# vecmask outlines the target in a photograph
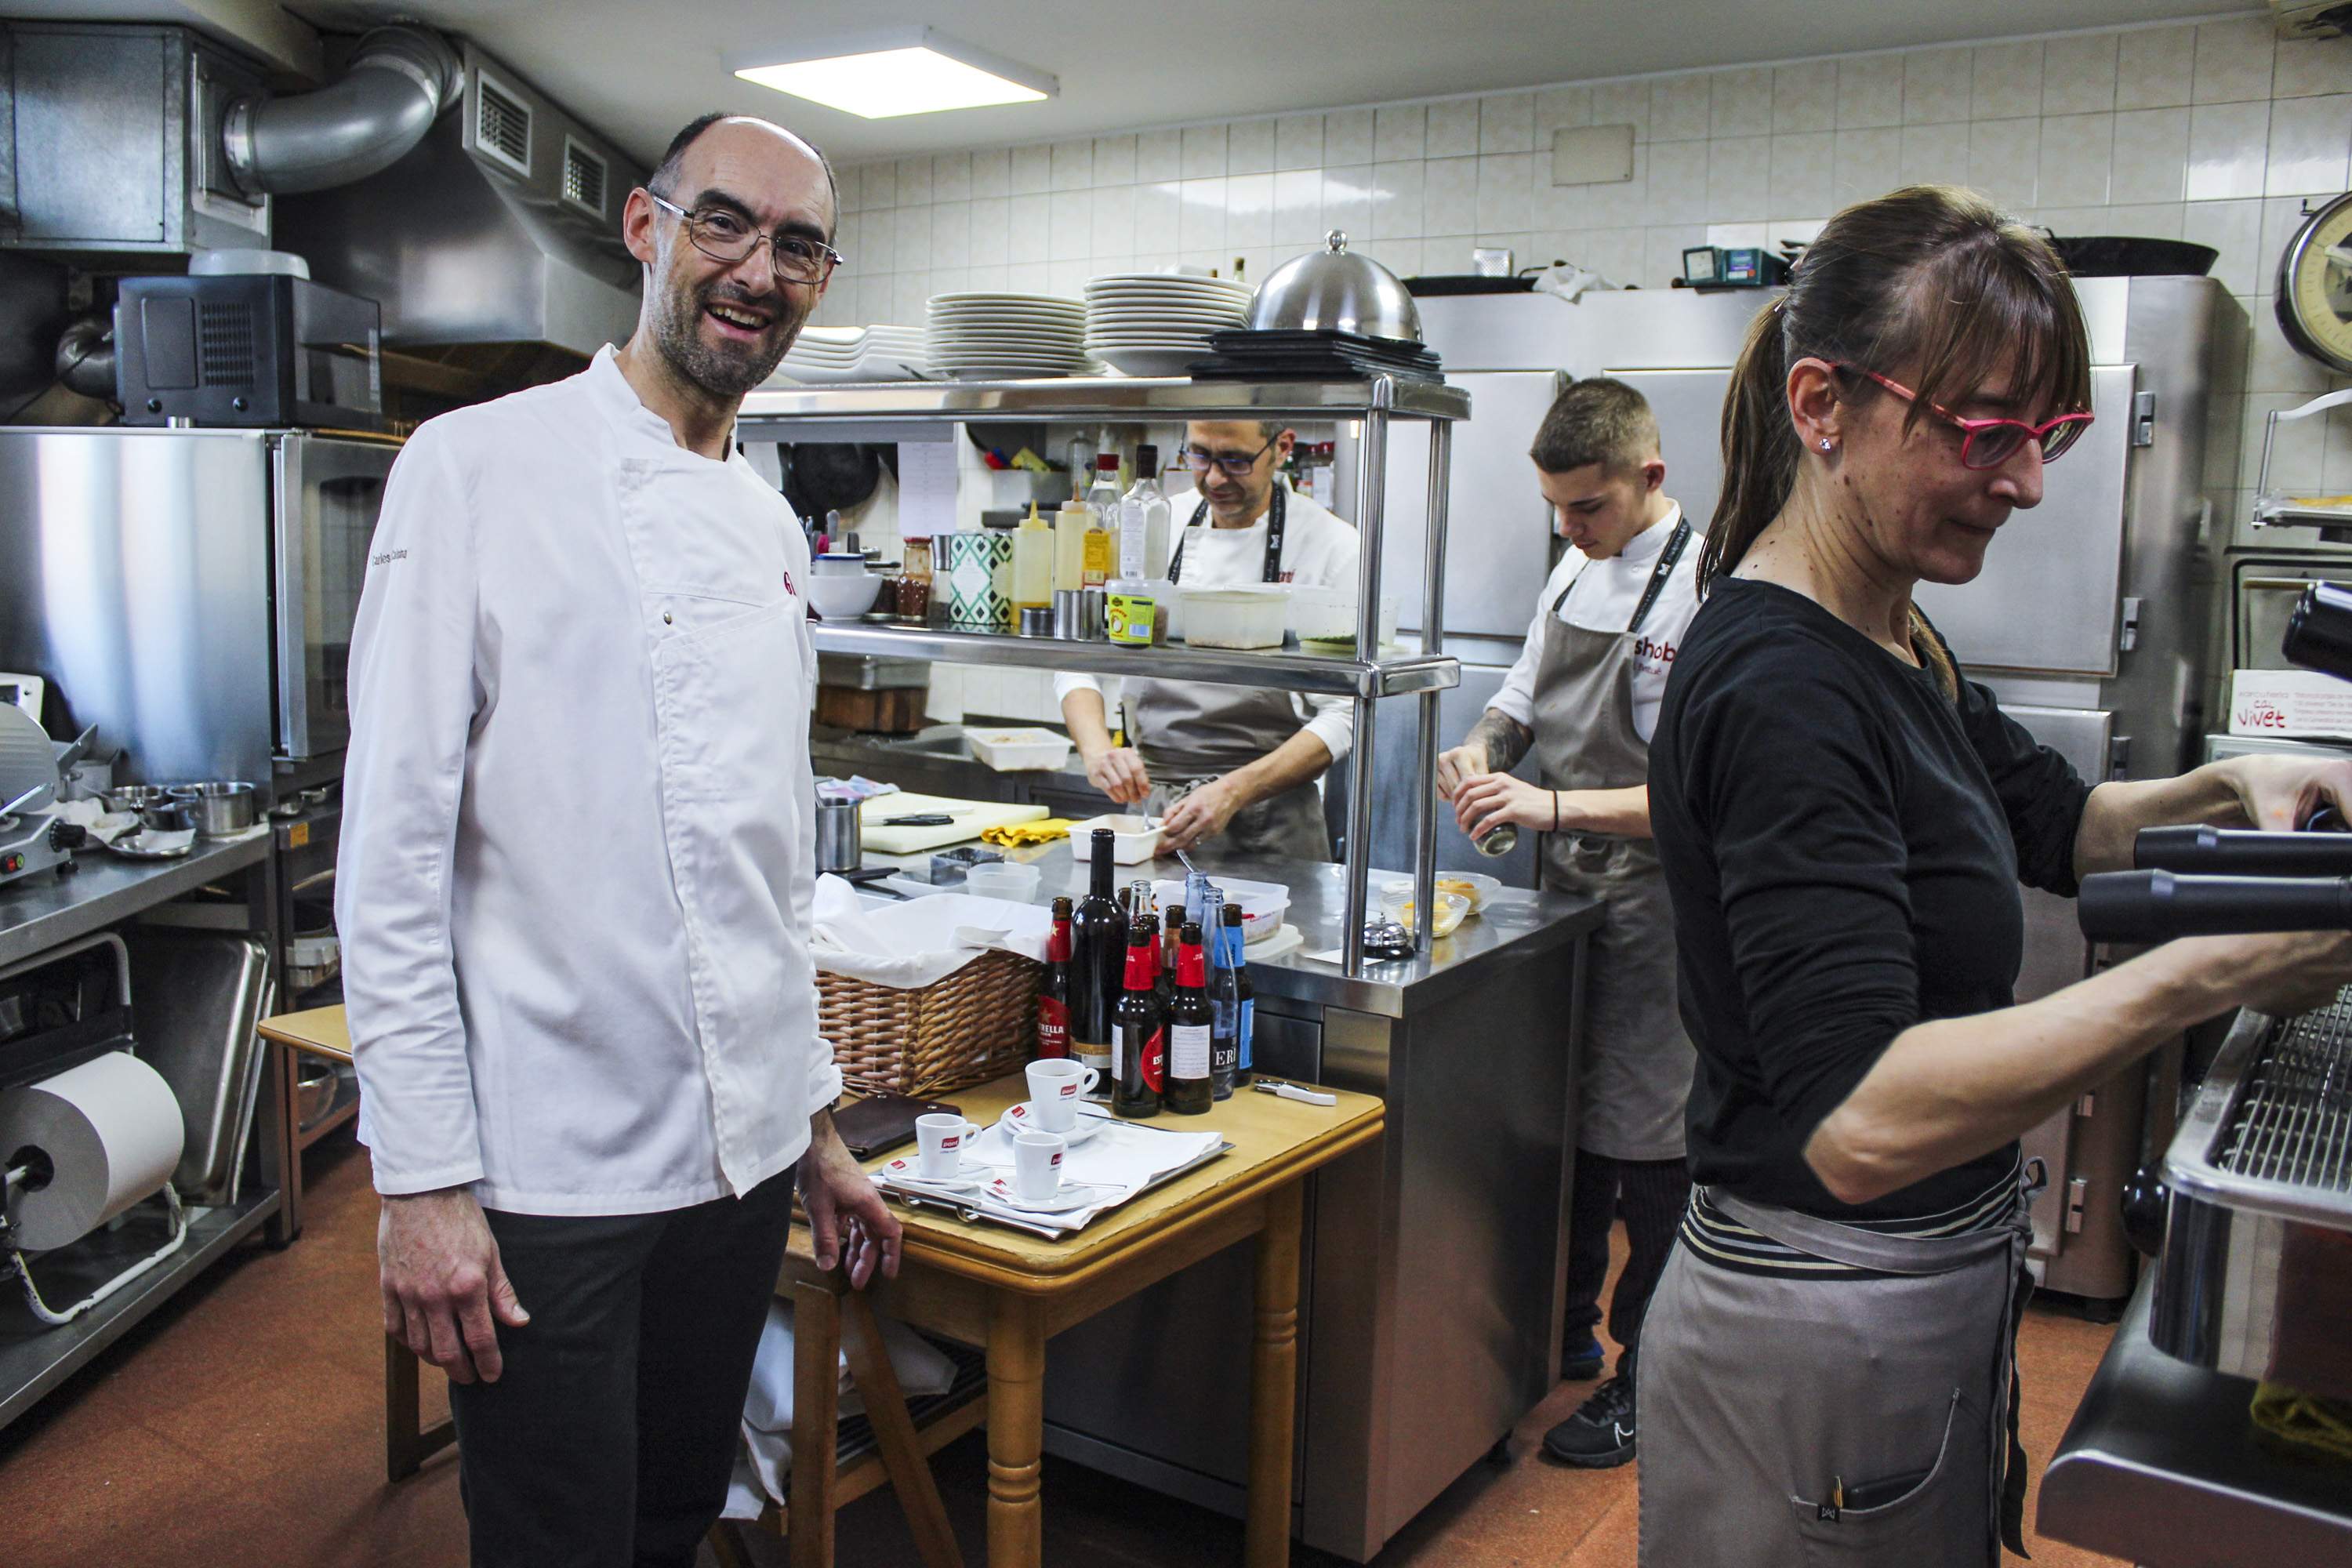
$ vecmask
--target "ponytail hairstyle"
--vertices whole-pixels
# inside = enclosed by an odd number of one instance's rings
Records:
[[[1929,412],[1927,405],[1957,405],[2006,370],[2027,402],[2064,410],[2088,409],[2090,400],[2088,334],[2062,263],[2045,239],[2004,216],[1975,193],[1953,186],[1914,185],[1844,208],[1807,246],[1785,295],[1752,321],[1737,363],[1721,425],[1725,479],[1696,570],[1701,593],[1735,566],[1790,500],[1802,455],[1786,395],[1789,366],[1806,356],[1867,368],[1908,383],[1918,395],[1906,412],[1906,430]],[[1914,608],[1911,639],[1948,692],[1958,688],[1948,655]],[[1858,406],[1885,394],[1865,376],[1838,378],[1839,395]]]

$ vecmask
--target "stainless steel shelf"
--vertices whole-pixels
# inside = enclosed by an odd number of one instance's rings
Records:
[[[1358,382],[1279,382],[1195,381],[1185,378],[1072,378],[975,383],[930,382],[756,390],[745,398],[738,419],[749,436],[763,425],[948,421],[1004,423],[1062,419],[1142,422],[1220,417],[1301,417],[1325,420],[1360,417],[1375,412],[1412,420],[1451,421],[1468,417],[1471,399],[1462,389],[1442,384],[1381,377]]]
[[[232,1246],[258,1228],[279,1208],[281,1194],[272,1188],[245,1195],[234,1205],[190,1210],[188,1240],[180,1251],[71,1323],[48,1328],[33,1318],[14,1279],[0,1304],[0,1427],[4,1427],[128,1331]],[[54,1309],[78,1301],[124,1267],[154,1249],[169,1234],[157,1204],[149,1201],[133,1209],[130,1220],[63,1248],[36,1256],[33,1269],[45,1297]]]
[[[13,963],[177,898],[220,877],[261,863],[270,852],[268,835],[228,843],[200,841],[186,858],[164,861],[129,862],[96,847],[77,853],[73,869],[63,876],[44,873],[0,887],[0,965]]]
[[[820,653],[872,656],[1252,686],[1308,694],[1373,698],[1439,691],[1459,685],[1459,662],[1449,657],[1411,656],[1370,662],[1310,655],[1288,649],[1240,651],[1192,648],[1178,645],[1133,649],[1108,643],[1066,641],[911,626],[814,623],[810,631]]]

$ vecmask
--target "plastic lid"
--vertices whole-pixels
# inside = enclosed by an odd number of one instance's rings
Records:
[[[1095,462],[1097,471],[1117,473],[1121,462],[1117,453],[1113,452],[1098,453]]]

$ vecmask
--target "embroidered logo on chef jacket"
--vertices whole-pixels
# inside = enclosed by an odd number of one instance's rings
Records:
[[[1670,642],[1656,642],[1644,636],[1637,637],[1634,652],[1636,659],[1643,664],[1662,668],[1672,665],[1676,654],[1675,645]]]
[[[794,598],[798,597],[796,587],[789,569],[782,571],[782,578],[783,585],[787,594]]]

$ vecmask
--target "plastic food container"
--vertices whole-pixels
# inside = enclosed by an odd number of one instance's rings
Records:
[[[1282,926],[1290,899],[1287,886],[1218,877],[1212,873],[1211,880],[1219,888],[1227,902],[1239,904],[1243,913],[1243,933],[1245,945],[1274,937]],[[1155,883],[1154,897],[1162,908],[1182,907],[1185,885],[1180,880],[1164,880]]]
[[[1073,744],[1067,737],[1044,728],[967,728],[964,734],[977,759],[998,772],[1060,769],[1068,760]]]
[[[1139,816],[1110,815],[1097,817],[1074,825],[1069,833],[1074,858],[1081,867],[1089,863],[1092,853],[1092,834],[1096,829],[1108,828],[1113,832],[1113,864],[1134,865],[1153,858],[1159,855],[1162,837],[1161,821]]]
[[[1042,879],[1042,870],[1034,865],[1003,862],[970,868],[964,879],[963,890],[971,895],[1000,899],[1022,904],[1032,903]]]
[[[1436,873],[1435,885],[1440,893],[1454,893],[1469,899],[1469,915],[1481,915],[1491,896],[1501,889],[1502,885],[1496,878],[1481,874],[1441,869]],[[1381,883],[1381,892],[1384,900],[1391,896],[1408,900],[1412,897],[1414,883],[1410,878],[1389,878]]]
[[[1354,587],[1300,585],[1292,587],[1287,616],[1288,629],[1304,644],[1317,641],[1347,644],[1351,650],[1357,633],[1359,595]],[[1380,599],[1379,637],[1382,647],[1394,643],[1398,618],[1398,600],[1385,594]]]
[[[1469,915],[1472,900],[1461,894],[1441,891],[1436,896],[1438,912],[1433,927],[1433,936],[1441,939],[1451,935]],[[1389,917],[1410,931],[1415,930],[1415,900],[1412,886],[1406,885],[1401,889],[1384,889],[1381,900],[1382,908]]]
[[[1212,589],[1183,588],[1181,593],[1185,642],[1193,647],[1248,649],[1278,647],[1283,644],[1290,589],[1281,585],[1251,585],[1240,587]]]

